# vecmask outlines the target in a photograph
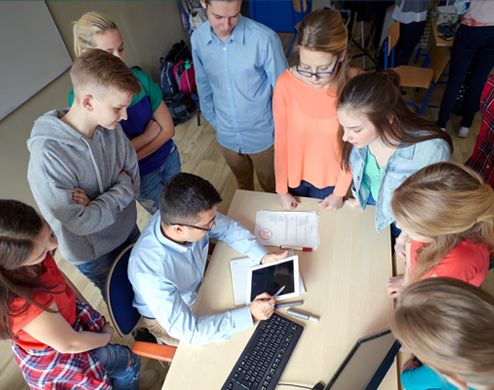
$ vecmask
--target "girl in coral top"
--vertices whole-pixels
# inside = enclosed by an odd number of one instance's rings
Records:
[[[395,191],[392,203],[392,209],[398,225],[408,236],[405,253],[406,269],[405,274],[391,278],[388,283],[388,295],[393,298],[398,297],[406,286],[416,281],[433,277],[449,277],[462,280],[478,287],[482,284],[488,272],[490,254],[494,252],[494,192],[490,186],[484,183],[480,176],[466,167],[450,162],[444,162],[425,167],[410,177]]]
[[[279,76],[274,93],[273,106],[275,126],[275,163],[276,189],[281,207],[286,210],[294,209],[302,202],[294,196],[306,196],[322,199],[320,203],[325,209],[336,210],[342,207],[344,198],[352,180],[351,173],[342,171],[339,159],[338,132],[339,125],[336,112],[337,93],[351,77],[358,73],[357,69],[350,67],[351,55],[347,55],[348,36],[346,28],[338,12],[331,10],[317,10],[307,15],[300,26],[295,47],[299,54],[297,65],[288,69]]]
[[[109,389],[124,390],[134,390],[148,388],[157,378],[158,374],[154,369],[144,373],[144,382],[139,383],[140,358],[124,345],[109,344],[113,334],[113,329],[98,312],[91,307],[72,283],[58,268],[51,254],[58,245],[51,229],[32,207],[14,200],[0,200],[0,339],[10,339],[15,358],[30,389],[56,390],[80,388],[99,390]]]

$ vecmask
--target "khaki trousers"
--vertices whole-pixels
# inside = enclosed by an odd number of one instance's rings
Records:
[[[159,323],[156,319],[151,319],[144,317],[142,317],[144,321],[146,327],[152,335],[153,334],[160,343],[172,346],[178,346],[180,341],[168,335],[166,331]]]
[[[250,190],[254,190],[254,167],[257,174],[258,179],[261,186],[264,191],[274,193],[275,191],[274,155],[274,146],[262,152],[253,154],[244,154],[226,148],[220,145],[224,157],[236,178],[239,189]]]

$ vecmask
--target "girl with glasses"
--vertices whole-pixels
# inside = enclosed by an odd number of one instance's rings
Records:
[[[367,73],[356,76],[345,85],[340,94],[337,111],[340,126],[339,134],[341,145],[341,163],[346,172],[353,172],[354,185],[351,189],[355,198],[347,200],[350,205],[356,207],[360,206],[363,212],[367,204],[376,205],[376,229],[378,233],[391,224],[392,242],[392,249],[400,232],[396,226],[391,206],[391,201],[394,190],[410,176],[424,167],[442,161],[449,161],[453,147],[451,137],[434,124],[410,111],[403,98],[399,88],[400,82],[398,74],[392,70],[381,73]],[[399,255],[404,258],[405,237],[402,233],[396,249]]]
[[[336,111],[337,94],[349,79],[357,74],[358,70],[350,66],[350,57],[347,53],[348,41],[347,30],[339,13],[332,10],[317,10],[307,15],[300,26],[295,47],[299,57],[296,65],[288,69],[279,76],[274,93],[273,106],[275,126],[275,165],[276,185],[280,206],[286,210],[295,209],[301,201],[294,196],[307,196],[321,199],[320,203],[325,209],[334,210],[341,208],[352,179],[351,173],[342,170],[339,161],[339,149],[337,134],[339,126]]]

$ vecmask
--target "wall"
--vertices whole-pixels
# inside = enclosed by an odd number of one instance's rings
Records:
[[[188,34],[182,27],[181,11],[179,1],[47,1],[48,7],[67,47],[73,56],[73,41],[71,27],[71,22],[78,19],[81,15],[89,11],[99,11],[107,15],[119,26],[126,47],[126,63],[130,66],[138,65],[158,82],[159,57],[166,54],[173,43],[181,39],[188,39]],[[26,178],[29,158],[26,142],[30,135],[35,119],[52,109],[67,107],[67,94],[72,89],[68,71],[0,122],[0,198],[14,198],[36,206]],[[32,66],[36,66],[35,58]]]

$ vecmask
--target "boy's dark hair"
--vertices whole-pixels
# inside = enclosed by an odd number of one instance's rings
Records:
[[[222,201],[221,196],[211,183],[201,177],[187,173],[178,173],[168,180],[161,192],[159,206],[161,219],[166,225],[197,222],[200,213],[211,209]]]

